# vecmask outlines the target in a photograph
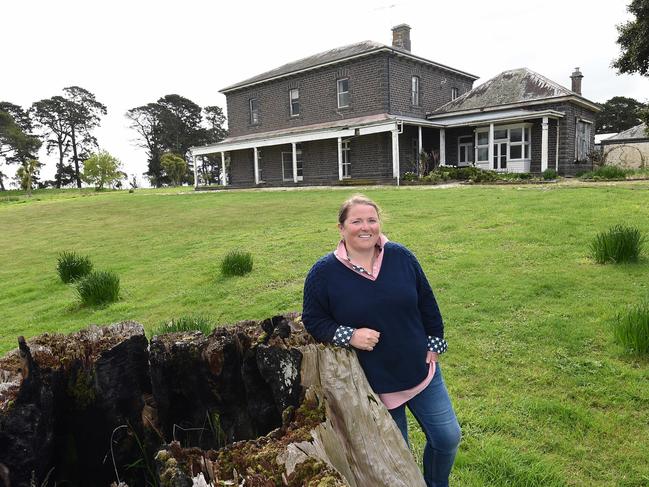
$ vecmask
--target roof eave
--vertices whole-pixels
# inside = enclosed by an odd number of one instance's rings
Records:
[[[225,94],[245,88],[306,72],[324,67],[341,63],[354,59],[371,55],[380,52],[391,52],[397,55],[409,58],[449,71],[453,72],[474,80],[479,79],[479,76],[474,75],[415,55],[410,53],[393,48],[389,46],[383,46],[368,50],[362,53],[344,57],[340,59],[318,64],[278,75],[265,78],[248,83],[244,82],[235,84],[219,90],[220,93]]]
[[[499,105],[494,105],[486,107],[444,112],[439,113],[435,112],[427,113],[425,118],[430,119],[440,118],[451,115],[460,115],[483,112],[496,111],[512,108],[530,105],[535,105],[560,102],[565,101],[571,101],[597,112],[601,111],[601,107],[594,103],[578,95],[560,95],[562,96],[549,97]]]

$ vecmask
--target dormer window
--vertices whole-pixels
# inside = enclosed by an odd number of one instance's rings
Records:
[[[337,98],[338,108],[348,107],[350,103],[349,84],[349,78],[345,78],[337,80]]]
[[[451,100],[455,100],[459,95],[459,91],[457,87],[452,87],[451,90]]]
[[[259,103],[257,98],[251,98],[249,101],[250,120],[250,124],[255,125],[259,124]]]
[[[299,88],[289,90],[289,94],[290,114],[292,117],[300,115]]]
[[[416,107],[420,106],[420,80],[418,76],[412,76],[411,81],[411,105]]]

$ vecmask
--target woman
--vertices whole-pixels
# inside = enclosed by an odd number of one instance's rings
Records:
[[[378,207],[372,200],[357,194],[345,202],[339,211],[338,224],[341,240],[335,251],[319,259],[306,277],[304,292],[303,321],[307,330],[318,341],[355,349],[360,363],[371,386],[385,404],[407,442],[408,436],[405,408],[406,404],[423,429],[427,439],[423,457],[424,475],[427,486],[441,487],[448,486],[448,479],[460,439],[460,429],[437,363],[438,355],[446,351],[447,346],[443,336],[443,322],[431,288],[421,267],[414,255],[403,246],[391,242],[382,234]]]

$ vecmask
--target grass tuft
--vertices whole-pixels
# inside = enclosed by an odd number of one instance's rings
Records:
[[[91,273],[77,283],[77,292],[83,305],[88,306],[96,306],[111,303],[117,301],[119,297],[120,281],[119,276],[113,272],[109,271],[96,271]]]
[[[590,244],[591,255],[596,262],[600,264],[613,263],[637,262],[641,253],[645,241],[645,237],[640,230],[636,227],[621,225],[615,225],[607,231],[597,234]]]
[[[225,276],[241,276],[251,272],[253,265],[253,258],[250,252],[246,252],[237,250],[232,250],[226,254],[222,262],[221,267],[222,274]]]
[[[649,356],[649,300],[640,304],[630,307],[626,310],[618,314],[614,322],[614,337],[615,341],[624,347],[626,351],[636,355],[640,355]]]
[[[69,283],[77,280],[87,275],[92,271],[93,265],[88,256],[82,256],[72,251],[62,251],[57,258],[57,271],[63,283]]]
[[[604,165],[599,167],[593,171],[584,172],[579,175],[580,179],[597,180],[625,180],[632,171],[616,166],[608,165]]]
[[[199,315],[188,315],[175,318],[167,322],[162,323],[152,331],[152,336],[169,333],[191,331],[199,331],[206,335],[211,333],[215,325],[210,319],[205,316]]]

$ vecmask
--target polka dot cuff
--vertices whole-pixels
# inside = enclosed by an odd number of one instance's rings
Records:
[[[348,347],[351,345],[349,343],[351,339],[352,335],[355,330],[354,328],[345,326],[338,326],[333,337],[332,342],[335,346]]]
[[[435,352],[439,354],[446,352],[448,347],[447,341],[441,338],[432,336],[428,336],[428,351]]]

